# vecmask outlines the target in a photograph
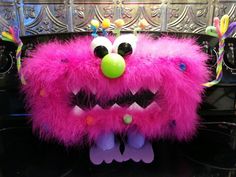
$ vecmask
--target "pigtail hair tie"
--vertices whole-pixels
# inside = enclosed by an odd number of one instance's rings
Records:
[[[23,44],[19,36],[20,36],[20,31],[18,27],[9,27],[9,32],[4,31],[3,33],[2,31],[1,39],[4,41],[6,41],[14,43],[18,46],[16,52],[16,58],[17,70],[19,74],[20,78],[22,84],[25,85],[26,83],[26,82],[22,73],[21,72],[21,56]]]

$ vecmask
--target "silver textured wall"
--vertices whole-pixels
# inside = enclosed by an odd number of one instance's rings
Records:
[[[236,21],[236,0],[103,0],[82,0],[29,0],[0,0],[0,31],[6,30],[11,25],[16,25],[20,27],[22,35],[32,35],[46,33],[74,32],[79,31],[87,31],[89,28],[89,23],[91,19],[95,18],[101,21],[103,17],[109,18],[113,21],[118,18],[123,18],[126,23],[123,30],[132,30],[136,27],[137,23],[140,19],[144,18],[149,22],[150,26],[148,30],[153,31],[174,31],[200,33],[204,33],[206,26],[211,25],[214,16],[221,16],[227,13],[230,15],[231,21]]]

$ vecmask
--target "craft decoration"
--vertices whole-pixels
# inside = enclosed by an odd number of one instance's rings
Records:
[[[123,19],[118,19],[114,22],[115,28],[113,32],[116,36],[117,37],[121,36],[120,35],[121,30],[125,23]]]
[[[20,73],[24,75],[27,82],[22,89],[26,96],[27,106],[31,109],[33,130],[39,133],[41,138],[50,139],[55,139],[67,146],[85,143],[90,145],[90,159],[95,164],[110,163],[114,160],[118,162],[123,162],[131,159],[136,162],[142,161],[146,163],[153,162],[154,156],[151,141],[161,139],[176,139],[180,141],[185,141],[195,135],[199,122],[197,111],[198,106],[201,101],[201,96],[205,88],[202,84],[209,80],[209,71],[205,64],[208,57],[192,39],[181,39],[166,37],[155,39],[145,34],[137,34],[138,30],[146,28],[147,24],[143,19],[134,34],[122,34],[115,39],[110,35],[106,37],[107,33],[103,32],[104,36],[97,36],[97,30],[100,24],[96,21],[92,21],[91,26],[93,31],[92,36],[82,36],[65,43],[53,41],[41,45],[35,49],[33,56],[24,59],[24,63]],[[110,25],[110,21],[106,20],[102,22],[102,29],[107,29]],[[124,141],[124,152],[120,152],[120,140]]]
[[[2,32],[1,39],[4,41],[12,42],[16,44],[18,46],[16,52],[16,59],[17,69],[20,76],[21,83],[24,84],[26,83],[22,74],[20,74],[21,66],[21,55],[23,44],[19,36],[20,36],[20,32],[18,28],[19,27],[9,27],[9,32]]]
[[[228,15],[224,15],[221,19],[220,21],[218,17],[215,17],[214,20],[214,26],[208,26],[206,29],[206,33],[214,37],[218,37],[219,39],[219,56],[217,59],[216,76],[215,80],[202,84],[207,87],[211,87],[219,83],[221,80],[223,76],[223,72],[222,69],[224,53],[225,39],[230,36],[232,35],[232,33],[236,31],[236,22],[234,22],[229,25],[229,17]]]
[[[101,64],[101,69],[104,75],[105,76],[109,78],[116,78],[120,77],[124,73],[126,65],[126,64],[122,56],[118,54],[114,53],[107,55],[102,59]],[[112,66],[117,66],[115,67],[110,67]]]
[[[94,19],[92,21],[91,19],[91,23],[90,21],[91,25],[92,35],[93,37],[97,37],[98,35],[97,36],[97,31],[99,27],[99,21]]]
[[[111,24],[109,19],[105,18],[106,19],[103,19],[102,23],[101,27],[102,25],[102,32],[104,36],[107,36],[108,34],[106,30],[107,29],[109,28]]]
[[[134,30],[134,34],[137,35],[138,31],[143,30],[148,26],[148,22],[144,19],[140,20],[140,22],[138,24],[138,28],[137,26]]]
[[[97,34],[100,24],[98,20],[94,19],[92,20],[91,20],[90,24],[92,25],[90,25],[92,32],[92,36],[94,37],[98,37],[98,34]],[[105,20],[104,18],[101,25],[103,36],[107,36],[108,34],[106,30],[110,27],[111,24],[109,19],[105,18]]]

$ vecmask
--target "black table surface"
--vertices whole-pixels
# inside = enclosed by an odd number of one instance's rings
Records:
[[[191,141],[183,143],[161,140],[153,143],[153,147],[155,152],[155,160],[150,164],[145,164],[141,162],[136,163],[132,161],[121,163],[114,162],[110,164],[102,164],[97,166],[92,164],[89,159],[89,147],[80,147],[66,148],[56,142],[51,141],[47,142],[40,140],[37,135],[32,134],[30,126],[24,126],[4,128],[0,130],[0,177],[77,177],[81,176],[90,177],[153,177],[221,177],[232,177],[236,176],[236,135],[233,128],[228,133],[227,128],[220,124],[215,129],[215,125],[202,125],[199,130],[198,134]]]

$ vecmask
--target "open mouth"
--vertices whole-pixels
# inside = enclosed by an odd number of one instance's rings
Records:
[[[158,92],[153,92],[149,90],[140,89],[139,91],[134,94],[130,91],[128,91],[121,95],[110,99],[98,98],[91,92],[85,92],[84,90],[80,90],[77,94],[73,94],[72,101],[73,102],[71,102],[73,106],[77,106],[83,110],[90,110],[94,108],[97,105],[104,109],[108,109],[115,105],[117,106],[117,105],[124,108],[127,108],[133,105],[138,105],[143,108],[144,108],[148,107],[151,103],[155,101],[157,96],[158,96]]]

